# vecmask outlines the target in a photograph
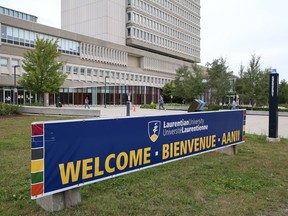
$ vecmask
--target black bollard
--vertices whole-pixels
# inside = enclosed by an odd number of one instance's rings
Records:
[[[278,138],[278,91],[279,75],[276,71],[276,69],[273,69],[271,74],[270,75],[270,79],[269,84],[270,88],[269,89],[269,137],[267,138],[276,139]]]
[[[126,106],[126,116],[130,116],[130,102],[128,99]]]

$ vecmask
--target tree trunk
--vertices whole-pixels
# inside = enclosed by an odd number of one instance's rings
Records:
[[[44,93],[44,107],[50,106],[49,105],[49,93]]]

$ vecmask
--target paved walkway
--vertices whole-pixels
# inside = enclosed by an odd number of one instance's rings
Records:
[[[254,115],[248,114],[246,117],[246,133],[262,135],[268,136],[269,116],[259,115]],[[91,109],[95,109],[100,110],[101,118],[105,118],[126,117],[126,106],[108,106],[105,108],[102,106],[97,106],[95,107],[91,107]],[[142,109],[137,106],[132,108],[130,111],[130,116],[140,116],[163,115],[176,114],[183,113],[187,113],[186,111],[176,110],[158,110],[146,109]],[[281,139],[283,137],[288,138],[288,116],[279,116],[278,121],[278,135]]]
[[[263,135],[267,135],[268,137],[269,121],[269,116],[249,115],[247,115],[246,118],[246,125],[247,125],[246,129],[246,133],[256,134]],[[288,117],[286,116],[278,116],[278,137],[283,138],[288,138]]]

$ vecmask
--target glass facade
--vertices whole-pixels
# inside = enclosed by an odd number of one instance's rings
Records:
[[[2,24],[1,27],[1,42],[6,43],[8,43],[16,45],[29,47],[33,47],[35,46],[35,42],[37,38],[42,39],[58,40],[58,50],[63,53],[72,55],[76,55],[79,56],[80,54],[80,43],[76,41],[68,40],[63,38],[59,38],[52,36],[35,32],[27,30]]]
[[[17,11],[7,8],[0,6],[0,14],[1,14],[14,17],[20,19],[27,21],[33,22],[37,22],[37,17],[32,15]]]
[[[59,95],[60,101],[63,105],[80,105],[84,104],[84,98],[88,97],[91,104],[94,105],[105,105],[105,96],[106,98],[106,105],[125,105],[129,98],[132,104],[143,104],[158,103],[159,92],[159,88],[142,86],[129,86],[124,85],[122,86],[107,86],[105,91],[105,86],[86,88],[61,88],[58,95],[50,95],[50,104],[55,104],[56,99]]]

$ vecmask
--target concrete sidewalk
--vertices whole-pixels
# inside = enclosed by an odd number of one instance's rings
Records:
[[[246,133],[262,135],[264,135],[268,136],[269,122],[269,116],[253,115],[249,115],[249,113],[246,117]],[[281,138],[288,138],[288,117],[284,116],[278,116],[278,137]]]

